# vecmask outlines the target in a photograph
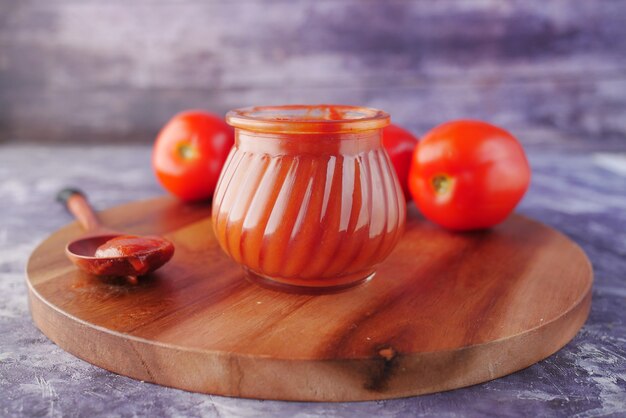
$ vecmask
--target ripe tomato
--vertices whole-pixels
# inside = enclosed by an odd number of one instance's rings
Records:
[[[156,140],[153,148],[152,161],[153,169],[159,181],[164,188],[184,201],[195,201],[209,198],[213,195],[220,172],[230,150],[234,143],[234,130],[218,116],[200,110],[191,110],[177,114],[163,127]]]
[[[412,133],[396,125],[392,124],[383,129],[383,137],[382,142],[393,164],[404,193],[406,199],[408,200],[410,196],[408,186],[408,178],[412,155],[418,140]]]
[[[435,128],[424,136],[414,153],[409,178],[409,187],[414,200],[422,213],[428,219],[446,228],[454,230],[469,230],[486,228],[500,223],[510,214],[526,192],[530,179],[530,169],[522,146],[510,133],[500,128],[481,121],[461,120],[446,123]]]

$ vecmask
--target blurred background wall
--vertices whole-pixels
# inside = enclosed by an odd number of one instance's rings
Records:
[[[394,121],[420,134],[444,120],[467,117],[484,119],[508,127],[526,143],[578,144],[585,141],[624,142],[626,135],[626,1],[622,0],[385,0],[119,0],[97,1],[75,0],[0,0],[0,140],[102,142],[152,141],[162,124],[178,111],[188,108],[202,108],[221,114],[232,108],[249,105],[295,103],[337,103],[365,105],[389,110]]]

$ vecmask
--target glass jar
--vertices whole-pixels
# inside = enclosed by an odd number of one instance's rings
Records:
[[[230,111],[225,120],[235,128],[235,144],[222,170],[213,201],[212,217],[215,234],[222,249],[245,269],[250,279],[260,284],[288,291],[324,291],[349,287],[372,277],[377,266],[390,254],[402,235],[406,216],[405,199],[392,165],[381,143],[382,128],[389,124],[389,115],[382,111],[363,107],[324,105],[292,105],[243,108]]]

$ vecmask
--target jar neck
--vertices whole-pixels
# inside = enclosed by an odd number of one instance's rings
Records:
[[[285,133],[264,133],[235,128],[235,145],[240,151],[273,155],[283,155],[310,154],[317,155],[355,155],[381,148],[382,134],[382,129],[369,130],[356,133],[291,134]]]

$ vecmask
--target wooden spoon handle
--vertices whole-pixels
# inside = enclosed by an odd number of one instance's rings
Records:
[[[98,218],[83,192],[78,189],[72,188],[66,188],[57,193],[57,200],[66,206],[66,207],[74,216],[79,222],[83,228],[89,231],[97,230],[102,228],[101,224]]]

